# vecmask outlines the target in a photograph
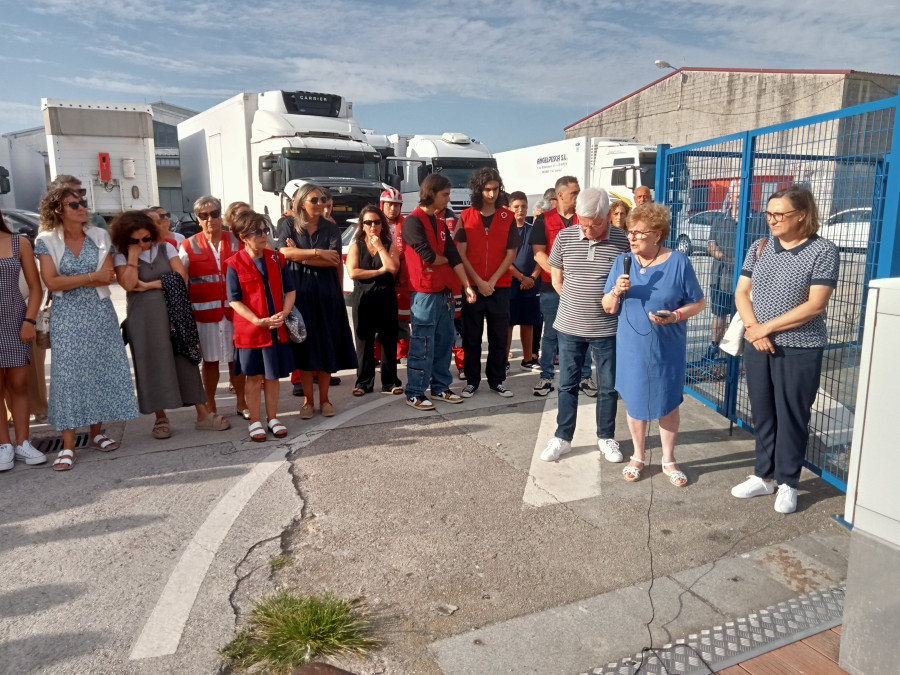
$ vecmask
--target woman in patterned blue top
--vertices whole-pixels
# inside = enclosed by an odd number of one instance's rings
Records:
[[[42,280],[53,295],[50,324],[52,355],[48,421],[62,431],[63,446],[53,466],[58,472],[71,469],[75,461],[75,429],[90,424],[90,447],[106,452],[118,449],[118,444],[101,432],[103,421],[132,419],[138,416],[135,392],[115,310],[111,301],[109,286],[115,277],[108,232],[88,224],[87,204],[76,191],[64,187],[51,190],[42,200],[40,210],[42,231],[36,241],[35,251],[39,256]]]
[[[754,474],[731,491],[735,497],[744,498],[773,494],[776,482],[780,485],[774,509],[782,514],[796,511],[798,481],[802,468],[809,436],[808,425],[820,380],[823,351],[827,341],[825,310],[837,282],[840,257],[834,244],[817,236],[818,216],[814,197],[806,187],[792,186],[774,193],[769,199],[765,213],[772,236],[754,242],[747,253],[735,294],[735,302],[745,327],[744,364],[756,440],[756,462]]]

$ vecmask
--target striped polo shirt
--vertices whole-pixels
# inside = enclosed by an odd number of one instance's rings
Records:
[[[556,237],[549,258],[549,265],[563,270],[563,283],[557,315],[553,326],[557,331],[586,338],[615,336],[617,328],[617,315],[606,313],[602,307],[603,290],[616,257],[629,250],[628,240],[623,230],[610,225],[607,236],[597,241],[592,241],[585,236],[580,227],[575,226],[563,229]]]

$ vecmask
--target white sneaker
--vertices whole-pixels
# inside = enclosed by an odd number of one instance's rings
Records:
[[[774,507],[777,512],[784,514],[789,514],[795,512],[797,507],[797,489],[791,487],[786,484],[780,484]]]
[[[620,449],[619,443],[612,439],[598,439],[598,446],[607,461],[613,463],[619,463],[623,461],[623,455]]]
[[[29,440],[25,440],[22,444],[17,446],[15,450],[15,460],[23,461],[28,465],[35,465],[44,463],[47,459],[45,454],[36,449],[30,442]]]
[[[0,447],[0,471],[4,471],[12,469],[14,465],[14,449],[12,444],[2,444]]]
[[[766,481],[754,475],[755,476],[749,476],[747,480],[731,489],[731,493],[734,497],[741,498],[749,498],[757,496],[768,495],[773,494],[775,487],[774,481]]]
[[[568,441],[555,437],[551,438],[546,447],[542,452],[540,456],[541,460],[546,461],[553,461],[558,460],[561,455],[570,452],[571,446]]]

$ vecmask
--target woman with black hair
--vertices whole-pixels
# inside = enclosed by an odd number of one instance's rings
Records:
[[[366,205],[359,214],[359,225],[356,235],[349,248],[347,258],[348,274],[354,282],[354,304],[353,317],[356,336],[358,366],[354,397],[373,392],[375,375],[375,338],[377,333],[381,346],[381,380],[383,393],[399,394],[403,392],[402,384],[397,377],[397,355],[398,325],[396,319],[398,308],[394,279],[399,269],[399,252],[393,243],[386,217],[381,209],[373,205]]]

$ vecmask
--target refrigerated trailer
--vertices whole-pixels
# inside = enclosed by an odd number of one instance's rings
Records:
[[[329,188],[334,198],[333,216],[341,226],[367,203],[377,204],[384,185],[381,181],[381,155],[369,144],[352,113],[352,103],[338,95],[312,92],[275,90],[261,93],[241,93],[178,124],[178,131],[185,210],[189,212],[195,199],[211,194],[226,203],[245,200],[254,210],[267,214],[273,223],[277,222],[293,195],[284,194],[285,185],[292,180],[299,179]]]
[[[44,117],[51,177],[67,173],[79,179],[85,189],[89,210],[108,218],[124,210],[143,209],[158,204],[158,189],[151,105],[141,104],[94,102],[43,98],[41,105]]]
[[[532,207],[548,188],[552,188],[560,177],[569,175],[577,178],[581,188],[598,187],[606,189],[613,199],[619,199],[633,205],[634,189],[645,185],[655,194],[656,147],[623,138],[581,137],[501,152],[494,154],[506,191],[524,191]]]

